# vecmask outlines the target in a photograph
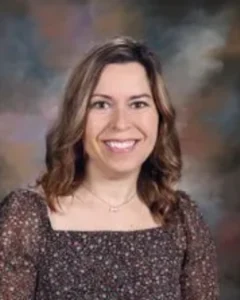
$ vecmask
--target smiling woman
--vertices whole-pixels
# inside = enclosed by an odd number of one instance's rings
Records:
[[[90,101],[90,109],[87,118],[85,133],[85,137],[83,138],[84,148],[89,157],[88,170],[89,175],[93,173],[96,168],[109,178],[114,177],[120,177],[128,175],[138,177],[141,166],[151,153],[156,142],[158,130],[158,113],[153,99],[152,94],[144,67],[136,62],[131,62],[123,64],[113,63],[106,66],[103,70]]]
[[[128,38],[117,38],[92,49],[76,67],[67,85],[62,109],[56,124],[49,133],[47,139],[47,154],[46,159],[47,171],[38,182],[43,189],[50,208],[55,212],[57,196],[64,197],[72,194],[80,196],[85,190],[86,186],[104,198],[112,205],[121,203],[130,195],[135,193],[140,203],[146,204],[157,224],[163,224],[170,215],[176,200],[176,196],[172,186],[180,179],[181,167],[181,156],[179,142],[175,127],[175,112],[168,98],[162,77],[160,63],[155,54],[143,44]],[[131,151],[121,151],[127,141]],[[97,199],[91,199],[98,205]],[[109,189],[104,188],[105,183]]]
[[[46,164],[46,172],[40,176],[34,189],[19,189],[11,193],[1,202],[0,219],[0,299],[59,299],[111,299],[146,300],[150,299],[187,300],[217,300],[219,293],[215,246],[209,229],[196,205],[185,192],[176,190],[175,186],[181,176],[182,167],[180,146],[175,125],[175,113],[166,90],[158,58],[145,44],[128,37],[119,37],[97,46],[85,56],[73,71],[66,88],[63,104],[58,119],[47,135]]]

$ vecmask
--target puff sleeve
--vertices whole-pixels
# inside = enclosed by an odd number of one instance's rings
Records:
[[[10,193],[0,202],[0,300],[19,300],[34,299],[35,289],[37,282],[38,270],[38,266],[40,259],[40,253],[44,246],[44,227],[43,220],[41,216],[40,201],[37,202],[30,192],[23,190],[18,190]]]
[[[182,271],[180,280],[182,296],[182,300],[215,300],[219,299],[219,283],[217,263],[217,254],[215,244],[208,226],[199,210],[197,204],[191,200],[189,196],[184,192],[180,192],[180,204],[186,238],[186,249],[182,267]]]

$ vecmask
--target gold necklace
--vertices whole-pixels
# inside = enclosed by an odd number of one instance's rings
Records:
[[[107,201],[95,194],[95,192],[90,189],[90,188],[84,185],[82,186],[93,196],[98,199],[102,202],[108,206],[108,211],[111,212],[118,212],[119,210],[119,208],[133,200],[133,199],[136,194],[137,193],[135,193],[128,198],[127,199],[127,200],[120,204],[115,206],[109,204]]]

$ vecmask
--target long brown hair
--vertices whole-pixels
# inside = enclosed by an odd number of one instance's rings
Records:
[[[43,188],[49,207],[56,212],[56,199],[60,196],[65,196],[70,195],[79,187],[83,180],[85,175],[85,167],[87,159],[84,153],[82,139],[84,132],[89,100],[103,69],[107,64],[116,63],[138,62],[145,68],[155,103],[159,116],[159,124],[157,142],[151,154],[143,164],[139,176],[137,184],[137,191],[140,198],[149,208],[154,218],[157,222],[162,224],[167,220],[177,201],[177,195],[174,189],[174,186],[180,178],[182,165],[179,141],[175,125],[175,120],[176,116],[175,111],[169,99],[168,93],[164,83],[160,62],[157,57],[144,43],[134,40],[129,37],[117,37],[93,48],[80,62],[73,71],[65,90],[64,100],[58,118],[55,123],[49,131],[46,138],[46,172],[37,180],[37,184]]]

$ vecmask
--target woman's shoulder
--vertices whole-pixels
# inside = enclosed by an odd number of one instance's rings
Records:
[[[8,192],[1,201],[1,204],[7,204],[5,203],[16,205],[33,206],[41,206],[45,202],[42,194],[37,190],[33,188],[17,188]]]
[[[35,192],[24,188],[21,188],[10,191],[0,202],[0,253],[4,253],[5,258],[10,260],[14,258],[14,264],[18,262],[21,269],[25,258],[29,264],[29,261],[36,263],[38,262],[40,252],[44,251],[47,234],[49,230],[49,226],[47,220],[46,207],[42,198]],[[27,263],[24,267],[28,265]],[[15,271],[15,264],[14,269]]]
[[[199,206],[196,201],[194,201],[190,195],[190,194],[185,191],[181,190],[179,190],[175,193],[177,194],[178,202],[178,209],[180,217],[187,230],[187,231],[200,233],[201,232],[205,233],[210,231],[209,225],[208,224]]]
[[[183,190],[178,190],[176,191],[177,201],[177,206],[180,211],[184,214],[187,214],[191,212],[199,212],[199,207],[197,203],[193,200],[190,194]]]
[[[14,215],[20,218],[21,216],[26,218],[28,217],[45,219],[47,215],[47,207],[46,202],[44,198],[37,190],[28,188],[18,188],[8,192],[0,202],[0,211],[1,215]]]

